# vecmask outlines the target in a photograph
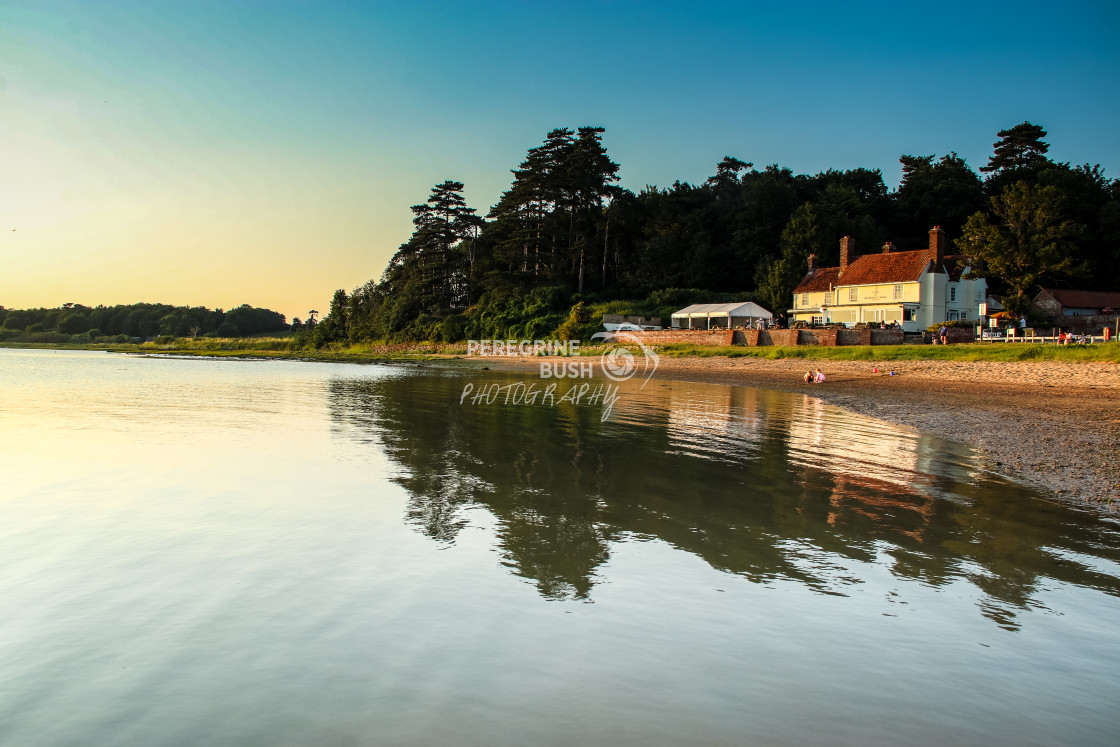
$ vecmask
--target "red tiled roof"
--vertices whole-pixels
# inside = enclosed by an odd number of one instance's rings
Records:
[[[1120,293],[1077,290],[1045,289],[1041,291],[1050,295],[1063,307],[1072,308],[1120,308]]]
[[[860,256],[850,263],[839,280],[840,285],[861,285],[883,283],[894,283],[918,280],[928,264],[929,256],[926,250],[894,252],[888,254],[870,254]]]
[[[807,274],[795,289],[795,293],[828,291],[838,286],[907,282],[918,281],[929,263],[928,250],[908,251],[862,255],[853,259],[841,278],[838,267],[820,268]],[[944,257],[943,267],[935,271],[944,272],[954,281],[960,280],[962,274],[972,263],[972,259],[964,255],[950,255]]]
[[[837,283],[839,268],[834,267],[832,268],[819,268],[808,273],[794,290],[795,293],[823,292],[830,291]]]

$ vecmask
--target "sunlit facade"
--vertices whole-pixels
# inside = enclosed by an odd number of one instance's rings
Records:
[[[847,326],[897,324],[905,331],[918,332],[942,321],[970,320],[979,318],[979,306],[986,298],[987,287],[985,279],[970,276],[970,259],[962,255],[945,255],[945,233],[939,226],[931,230],[929,247],[923,250],[899,251],[889,241],[878,254],[855,256],[855,241],[849,237],[842,238],[840,267],[817,268],[811,255],[809,271],[794,290],[790,319],[810,324],[843,324]]]

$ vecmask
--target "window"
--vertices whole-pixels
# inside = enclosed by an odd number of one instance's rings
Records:
[[[879,322],[885,321],[885,309],[874,309],[873,312],[873,316],[872,321]]]
[[[949,302],[955,302],[957,293],[956,294],[957,289],[955,285],[951,285],[949,288]]]
[[[828,306],[832,304],[832,296],[831,292],[826,292],[823,297],[822,306]]]
[[[904,290],[903,284],[895,284],[894,289],[893,296],[894,300],[900,300],[903,298]]]
[[[911,308],[907,308],[903,310],[903,322],[911,322],[915,321],[915,316],[916,310]]]
[[[801,294],[800,307],[807,307],[809,303],[809,297],[807,293]]]
[[[813,316],[811,319],[811,325],[823,325],[825,322],[823,317],[819,316]]]
[[[849,287],[849,301],[858,301],[858,287]]]

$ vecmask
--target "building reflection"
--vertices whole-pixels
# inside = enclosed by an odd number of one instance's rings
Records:
[[[460,405],[463,375],[443,373],[331,382],[330,413],[342,436],[374,441],[401,469],[394,479],[409,491],[408,522],[438,543],[453,543],[465,524],[464,510],[481,506],[496,518],[496,543],[505,569],[532,582],[547,599],[589,599],[615,543],[653,538],[702,558],[714,568],[759,582],[793,581],[826,593],[843,593],[851,579],[833,569],[855,563],[887,563],[894,576],[939,586],[966,580],[985,594],[981,612],[1010,630],[1044,577],[1094,586],[1118,594],[1117,580],[1077,562],[1055,563],[1057,555],[1083,553],[1094,543],[1091,523],[1077,524],[1076,514],[1024,496],[1020,488],[976,476],[969,457],[936,439],[826,405],[813,398],[741,387],[662,382],[624,386],[613,417],[602,423],[600,407],[583,405]],[[494,373],[493,381],[517,380]]]

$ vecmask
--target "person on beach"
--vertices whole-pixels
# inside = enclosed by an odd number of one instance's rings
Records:
[[[814,382],[814,375],[812,371],[808,370],[804,376],[804,381],[807,385]]]
[[[815,379],[816,384],[823,384],[825,381],[825,376],[822,371],[818,368],[816,372]]]

